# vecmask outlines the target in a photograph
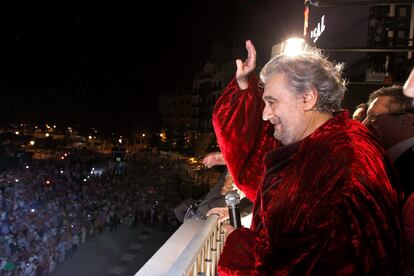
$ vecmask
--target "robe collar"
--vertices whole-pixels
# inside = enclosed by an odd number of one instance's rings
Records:
[[[325,136],[330,135],[335,132],[336,129],[341,128],[346,125],[349,120],[349,112],[346,110],[342,110],[335,113],[333,117],[328,120],[307,137],[300,141],[296,143],[285,146],[282,146],[277,149],[270,152],[265,156],[265,168],[267,172],[278,168],[285,164],[292,159],[295,154],[301,151],[305,148],[309,147],[309,145]]]

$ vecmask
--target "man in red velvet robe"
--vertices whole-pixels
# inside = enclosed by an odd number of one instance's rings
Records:
[[[254,74],[256,54],[253,44],[247,40],[246,45],[248,56],[246,61],[237,60],[236,78],[229,84],[216,104],[213,116],[213,123],[220,148],[235,182],[254,203],[251,229],[226,227],[227,240],[219,262],[219,275],[287,275],[329,275],[346,274],[399,275],[401,270],[402,248],[400,223],[402,195],[399,188],[393,186],[393,172],[390,168],[387,156],[370,132],[359,122],[350,119],[347,111],[340,111],[340,105],[346,88],[341,75],[341,68],[334,65],[316,53],[303,53],[296,56],[280,55],[268,62],[261,72],[261,79],[264,84],[264,92],[259,89]]]

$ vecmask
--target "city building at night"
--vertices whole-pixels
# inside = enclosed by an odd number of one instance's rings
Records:
[[[211,120],[213,108],[222,91],[233,75],[234,68],[233,61],[221,62],[215,62],[209,59],[197,74],[193,81],[191,90],[183,90],[165,94],[159,97],[159,111],[161,118],[161,132],[167,133],[167,139],[174,143],[178,143],[180,138],[183,138],[186,143],[192,142],[197,153],[201,154],[205,153],[209,144],[215,142],[214,132]],[[212,52],[212,57],[218,51],[216,46]],[[222,59],[226,59],[223,55]]]

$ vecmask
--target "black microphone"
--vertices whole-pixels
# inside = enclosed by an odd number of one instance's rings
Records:
[[[225,200],[226,204],[228,207],[230,222],[231,225],[236,228],[240,228],[241,226],[241,220],[239,207],[240,201],[240,197],[236,191],[228,191],[225,196]]]

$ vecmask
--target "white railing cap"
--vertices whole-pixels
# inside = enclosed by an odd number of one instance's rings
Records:
[[[206,220],[196,219],[190,219],[185,221],[167,241],[135,275],[136,276],[179,275],[186,275],[194,262],[198,252],[201,250],[217,223],[218,216],[209,216]]]

